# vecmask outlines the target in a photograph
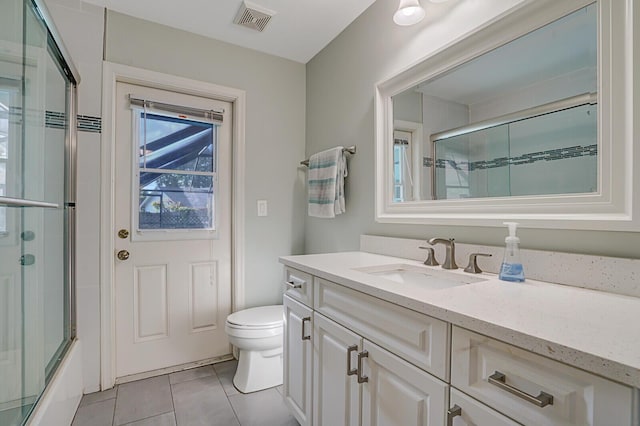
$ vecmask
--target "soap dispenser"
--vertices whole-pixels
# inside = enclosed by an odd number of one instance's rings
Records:
[[[516,231],[518,223],[514,222],[504,222],[504,225],[507,225],[509,229],[509,235],[505,239],[506,246],[503,261],[500,269],[499,278],[501,280],[515,282],[525,282],[524,272],[519,251],[519,244],[520,240],[516,235]]]

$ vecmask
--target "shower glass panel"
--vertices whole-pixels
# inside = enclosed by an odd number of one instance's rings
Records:
[[[24,425],[72,341],[71,295],[72,281],[71,257],[72,247],[69,224],[73,221],[74,209],[73,196],[69,178],[72,167],[70,122],[75,123],[71,99],[75,89],[75,81],[65,64],[39,9],[40,5],[30,0],[10,0],[2,3],[0,17],[0,426]]]
[[[583,193],[592,193],[598,191],[597,184],[597,104],[586,104],[481,130],[473,131],[444,139],[434,140],[435,159],[434,190],[437,199],[475,198]]]

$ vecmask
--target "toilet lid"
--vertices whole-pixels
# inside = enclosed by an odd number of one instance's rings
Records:
[[[277,326],[281,325],[283,322],[283,305],[275,305],[269,306],[257,307],[239,311],[232,314],[227,317],[227,323],[241,327],[254,327]]]

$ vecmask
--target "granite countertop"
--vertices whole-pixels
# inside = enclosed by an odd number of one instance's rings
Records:
[[[440,267],[428,267],[417,261],[362,252],[341,252],[335,253],[281,257],[280,262],[290,267],[437,318],[479,333],[631,386],[640,388],[640,298],[572,287],[527,279],[523,284],[500,281],[495,274],[470,275],[460,270],[446,272],[460,275],[462,280],[470,276],[485,279],[484,281],[435,290],[418,285],[403,284],[354,269],[392,264],[406,264],[443,271]]]

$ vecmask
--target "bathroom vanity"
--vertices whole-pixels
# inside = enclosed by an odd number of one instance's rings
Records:
[[[363,252],[351,252],[281,257],[285,268],[284,399],[301,425],[567,425],[637,425],[640,420],[638,402],[640,379],[640,342],[630,337],[640,335],[640,325],[629,320],[640,312],[640,298],[553,284],[529,279],[524,283],[500,282],[495,274],[472,274],[426,266],[418,261]]]

